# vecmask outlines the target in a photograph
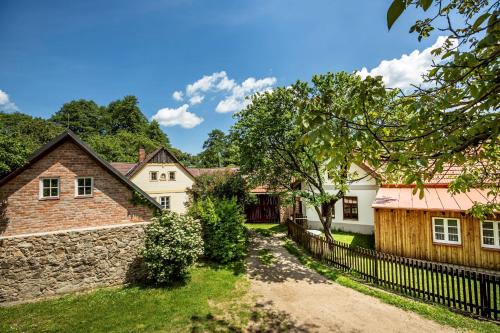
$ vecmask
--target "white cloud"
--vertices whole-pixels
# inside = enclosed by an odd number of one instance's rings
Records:
[[[206,75],[194,83],[190,84],[186,87],[186,93],[188,96],[192,96],[201,92],[206,92],[210,90],[224,90],[219,88],[225,88],[225,85],[218,87],[219,83],[228,81],[227,75],[225,71],[220,72],[214,73],[211,75]]]
[[[204,100],[204,96],[202,95],[195,95],[193,96],[189,99],[189,101],[190,105],[194,105],[199,104]]]
[[[9,112],[14,112],[19,111],[19,109],[15,103],[11,102],[8,94],[2,90],[0,90],[0,111]]]
[[[268,77],[261,79],[257,79],[250,77],[245,80],[239,85],[234,79],[230,79],[225,71],[221,71],[206,75],[193,83],[187,85],[184,93],[181,91],[175,91],[173,97],[177,100],[181,100],[176,98],[185,96],[189,98],[189,105],[192,106],[204,102],[206,93],[224,93],[225,97],[220,101],[216,107],[215,111],[221,113],[225,113],[238,111],[244,108],[250,102],[245,98],[255,93],[270,90],[277,81],[275,77]]]
[[[159,110],[152,118],[160,123],[160,125],[167,126],[167,127],[178,126],[189,129],[197,126],[202,123],[204,119],[191,112],[188,111],[189,105],[185,104],[177,108],[163,108]]]
[[[434,49],[441,46],[445,42],[447,38],[443,36],[439,36],[434,44],[430,47],[423,50],[424,51],[415,50],[409,54],[404,54],[398,59],[384,60],[376,67],[369,71],[365,66],[357,73],[363,78],[369,75],[373,77],[378,76],[382,76],[383,80],[387,87],[405,89],[410,88],[412,84],[417,85],[423,83],[422,75],[432,68],[433,60],[438,61],[440,60],[430,53]]]
[[[257,80],[252,77],[245,79],[241,85],[235,84],[231,90],[231,94],[221,101],[218,104],[215,110],[216,112],[223,113],[234,112],[239,111],[248,105],[251,102],[246,98],[253,94],[266,91],[270,91],[272,87],[277,81],[275,77],[269,77],[262,79]]]
[[[181,91],[175,91],[172,95],[173,99],[177,101],[182,101],[183,99],[183,92]]]

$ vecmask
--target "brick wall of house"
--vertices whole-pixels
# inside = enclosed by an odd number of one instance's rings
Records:
[[[87,227],[147,221],[153,216],[150,208],[144,206],[131,204],[130,200],[134,191],[124,184],[72,142],[66,141],[5,184],[0,189],[0,197],[3,201],[0,214],[0,235],[4,236]],[[59,199],[39,199],[39,183],[41,177],[60,177],[60,194]],[[94,178],[94,190],[92,198],[75,198],[75,177],[87,176]]]

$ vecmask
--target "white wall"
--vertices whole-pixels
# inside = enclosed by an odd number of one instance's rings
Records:
[[[375,198],[378,188],[376,180],[369,176],[359,181],[352,184],[348,192],[344,196],[356,196],[358,200],[358,220],[343,219],[343,200],[337,201],[335,205],[335,215],[331,228],[363,233],[373,233],[374,219],[374,213],[371,206]],[[321,229],[321,223],[318,215],[313,206],[304,206],[304,210],[309,223],[309,227],[315,229]],[[359,178],[368,175],[366,171],[354,164],[350,170],[351,173],[356,172]],[[326,192],[334,194],[337,192],[331,183],[327,180],[324,187]],[[303,183],[303,188],[306,188]]]
[[[175,163],[148,163],[137,173],[130,179],[149,195],[159,201],[160,196],[170,196],[170,209],[173,211],[181,214],[186,212],[185,204],[188,200],[188,196],[186,190],[192,186],[194,182],[193,178],[181,167]],[[150,181],[150,171],[158,171],[158,181]],[[170,171],[176,171],[176,180],[172,181],[168,180]],[[166,180],[160,180],[163,172],[166,176]]]

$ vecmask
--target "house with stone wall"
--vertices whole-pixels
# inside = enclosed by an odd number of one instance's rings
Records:
[[[25,165],[0,180],[0,303],[24,301],[68,292],[135,281],[145,275],[139,253],[144,241],[144,229],[154,214],[161,209],[161,205],[101,158],[72,132],[67,131],[50,142],[34,154]]]

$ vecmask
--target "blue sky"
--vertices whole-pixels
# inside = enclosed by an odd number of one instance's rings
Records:
[[[429,47],[436,42],[436,37],[420,42],[407,31],[418,13],[406,12],[391,30],[387,30],[385,18],[390,1],[315,1],[311,0],[199,1],[19,1],[1,0],[0,8],[0,108],[9,111],[18,110],[35,116],[48,117],[71,99],[91,99],[103,105],[129,94],[137,96],[142,110],[149,119],[157,118],[175,146],[188,152],[198,153],[210,129],[219,128],[226,131],[234,121],[232,117],[234,110],[242,106],[242,98],[252,92],[292,83],[298,79],[309,80],[313,74],[344,70],[350,72],[367,68],[361,73],[385,75],[388,85],[404,87],[407,81],[418,80],[421,70],[429,65]],[[175,100],[172,94],[176,91],[184,98]]]

